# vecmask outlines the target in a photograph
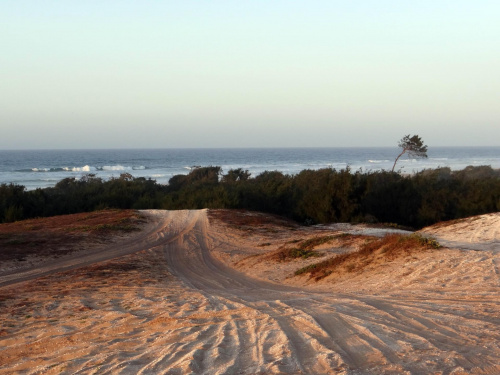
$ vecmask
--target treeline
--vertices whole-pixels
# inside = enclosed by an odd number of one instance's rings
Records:
[[[348,169],[337,170],[333,169],[305,170],[296,175],[286,175],[277,171],[266,171],[254,177],[247,171],[240,169],[229,170],[225,175],[220,167],[213,166],[194,169],[187,175],[177,175],[171,178],[168,185],[162,185],[151,179],[135,178],[128,173],[106,181],[91,174],[80,179],[67,178],[59,182],[55,187],[28,191],[23,186],[0,184],[0,222],[8,222],[29,218],[84,212],[107,208],[164,209],[236,208],[279,214],[306,224],[336,222],[376,222],[393,223],[418,228],[438,222],[480,214],[500,211],[500,172],[488,166],[468,167],[460,171],[452,171],[448,168],[426,170],[410,176],[385,171],[365,173]]]

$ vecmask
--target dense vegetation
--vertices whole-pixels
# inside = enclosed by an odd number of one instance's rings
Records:
[[[487,166],[480,166],[452,172],[449,168],[426,170],[411,176],[403,176],[397,173],[387,171],[367,173],[359,171],[327,169],[315,170],[305,170],[296,175],[285,175],[277,171],[266,171],[252,178],[247,171],[241,169],[231,170],[224,175],[220,167],[205,167],[194,169],[189,175],[177,175],[171,178],[168,185],[162,185],[151,179],[137,178],[127,174],[105,181],[91,174],[81,179],[67,178],[59,182],[55,187],[28,191],[22,186],[10,184],[0,184],[0,222],[10,222],[26,218],[83,212],[106,208],[163,209],[238,208],[284,215],[303,223],[347,222],[378,222],[393,223],[418,228],[441,221],[500,211],[500,172]]]

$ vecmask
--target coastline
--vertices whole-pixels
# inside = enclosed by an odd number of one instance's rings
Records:
[[[0,183],[24,185],[29,191],[42,187],[50,187],[65,178],[80,178],[90,172],[103,179],[117,178],[123,173],[129,173],[138,178],[150,178],[161,184],[167,184],[169,179],[175,175],[189,173],[191,167],[195,165],[205,166],[216,165],[222,167],[224,172],[239,168],[249,171],[254,177],[265,171],[279,171],[285,174],[296,174],[305,169],[317,170],[323,168],[344,169],[348,167],[353,171],[361,170],[365,172],[387,170],[391,170],[398,148],[390,147],[338,147],[336,148],[278,148],[190,149],[162,149],[98,150],[46,150],[36,151],[30,150],[0,151]],[[434,169],[438,167],[449,167],[453,170],[463,169],[469,165],[491,165],[493,169],[500,168],[500,147],[438,147],[429,149],[429,158],[412,160],[402,159],[396,168],[402,167],[402,173],[412,174],[425,169]]]

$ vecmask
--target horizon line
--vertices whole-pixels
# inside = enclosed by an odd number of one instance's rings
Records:
[[[337,149],[362,148],[371,149],[392,148],[396,149],[400,147],[396,146],[246,146],[244,147],[120,147],[98,148],[17,148],[12,148],[6,149],[0,148],[0,151],[96,151],[119,150],[213,150],[222,149],[227,150],[250,149]],[[457,146],[443,145],[428,146],[428,147],[443,148],[500,148],[500,145],[461,145]]]

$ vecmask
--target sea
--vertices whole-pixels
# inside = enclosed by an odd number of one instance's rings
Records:
[[[325,168],[344,169],[348,167],[353,171],[360,170],[364,172],[390,170],[400,150],[395,147],[346,147],[342,148],[234,148],[180,149],[121,149],[93,150],[0,150],[0,184],[11,184],[22,185],[28,190],[51,187],[64,178],[80,178],[91,173],[103,179],[117,178],[124,173],[128,173],[135,177],[149,178],[166,185],[172,176],[180,174],[187,174],[194,168],[201,166],[220,166],[224,173],[232,169],[241,168],[250,172],[253,177],[265,171],[279,171],[285,174],[293,175],[305,169],[315,170]],[[479,166],[486,165],[496,169],[500,168],[500,147],[428,147],[428,158],[420,159],[409,158],[404,155],[397,161],[396,170],[401,173],[410,174],[427,169],[446,167],[457,170],[470,166]]]

